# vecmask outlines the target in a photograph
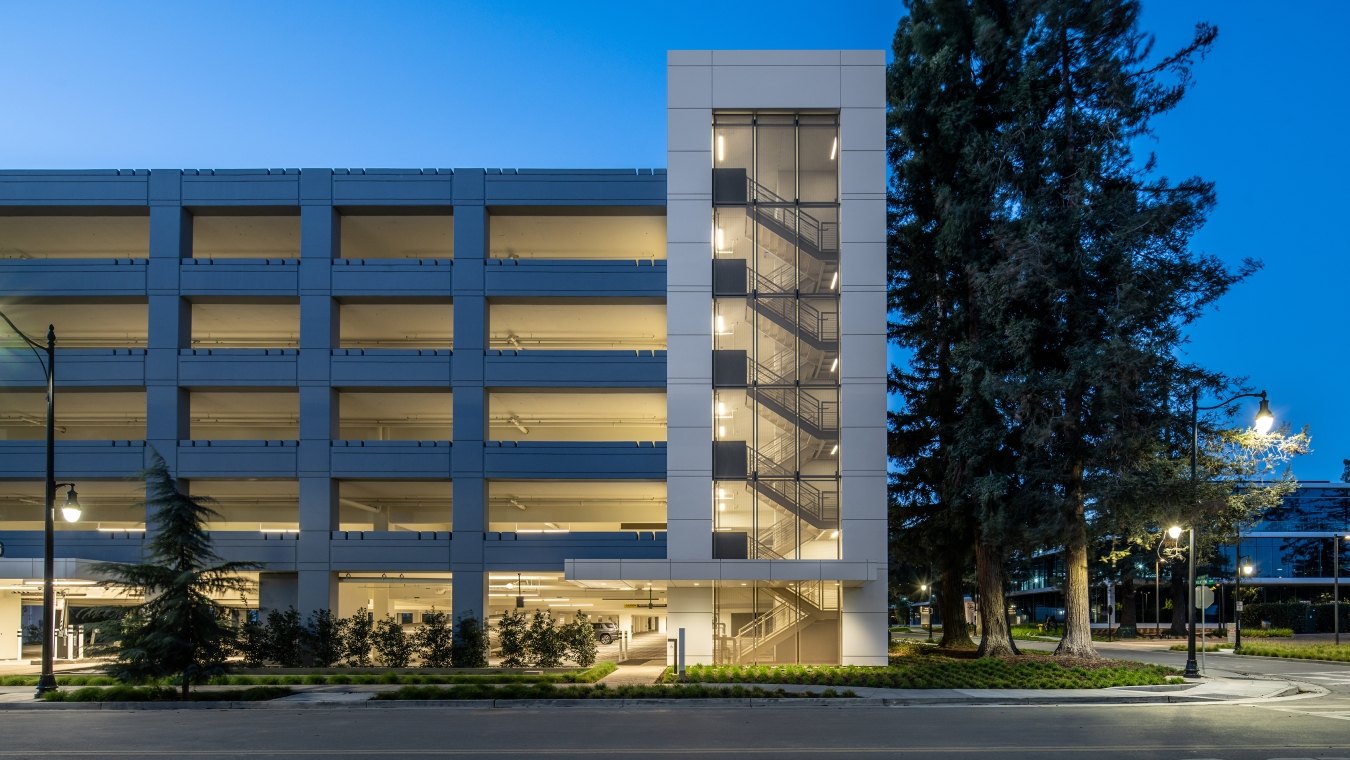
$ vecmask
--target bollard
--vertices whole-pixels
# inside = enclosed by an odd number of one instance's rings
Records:
[[[685,677],[685,651],[686,629],[682,627],[678,629],[678,642],[677,657],[678,677],[682,682]]]
[[[23,631],[21,627],[16,633],[16,661],[23,661]]]

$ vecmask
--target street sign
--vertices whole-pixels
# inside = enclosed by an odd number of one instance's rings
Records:
[[[1215,599],[1213,590],[1205,586],[1196,586],[1194,590],[1195,592],[1195,601],[1196,609],[1206,609],[1213,604]]]
[[[1244,601],[1236,601],[1236,612],[1242,612],[1244,608]]]

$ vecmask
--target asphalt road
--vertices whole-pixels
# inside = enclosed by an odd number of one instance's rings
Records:
[[[612,708],[582,707],[490,709],[440,708],[344,708],[126,711],[52,710],[0,713],[0,758],[187,758],[205,760],[232,758],[551,758],[825,758],[869,756],[904,758],[1036,758],[1261,760],[1303,758],[1350,759],[1350,666],[1210,655],[1206,664],[1216,675],[1234,673],[1278,675],[1326,687],[1327,695],[1250,704],[1202,704],[844,707],[672,707]],[[1101,644],[1103,655],[1181,664],[1185,655],[1138,644]]]
[[[332,709],[224,711],[45,711],[6,714],[0,758],[242,758],[349,757],[392,758],[612,757],[633,758],[835,758],[865,756],[912,758],[1168,758],[1222,758],[1233,760],[1280,758],[1350,758],[1350,703],[1339,717],[1266,706],[1154,705],[958,707],[531,709]]]

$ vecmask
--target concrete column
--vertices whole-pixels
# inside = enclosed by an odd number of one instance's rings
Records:
[[[453,579],[452,617],[472,616],[483,622],[487,615],[487,575],[485,567],[484,542],[487,525],[487,485],[484,475],[484,447],[487,409],[484,369],[487,325],[484,274],[489,219],[485,205],[485,174],[480,170],[460,170],[455,173],[455,266],[453,290],[454,327],[453,398],[453,445],[451,470],[453,515],[450,566]]]
[[[666,621],[668,638],[676,638],[680,628],[684,628],[686,647],[685,659],[686,665],[701,664],[712,664],[714,655],[713,640],[713,618],[714,614],[713,589],[706,586],[700,587],[671,587],[667,589],[668,604]],[[668,665],[674,665],[672,653],[668,647],[667,654]]]
[[[297,595],[296,606],[303,618],[307,619],[310,614],[318,610],[328,609],[336,615],[338,611],[338,587],[335,574],[328,571],[326,567],[319,569],[302,569],[298,572]]]
[[[712,264],[711,201],[712,131],[711,122],[712,82],[711,54],[706,51],[671,51],[668,58],[667,284],[668,340],[667,381],[668,430],[667,457],[668,502],[668,558],[684,560],[710,559],[712,555],[712,315],[711,276]]]
[[[883,666],[887,664],[889,639],[887,584],[884,571],[878,580],[868,582],[859,587],[844,587],[841,603],[841,661],[843,665]]]
[[[0,596],[0,661],[19,659],[19,642],[21,638],[20,630],[22,626],[22,600],[18,594],[8,593]]]

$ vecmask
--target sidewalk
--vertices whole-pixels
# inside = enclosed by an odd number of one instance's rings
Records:
[[[47,703],[34,700],[32,687],[0,687],[0,711],[38,709],[132,710],[155,709],[289,709],[350,707],[467,709],[561,707],[720,707],[789,706],[820,707],[1048,704],[1250,703],[1293,697],[1300,694],[1317,695],[1322,691],[1288,681],[1213,677],[1180,685],[1086,689],[897,689],[862,687],[835,687],[835,692],[853,691],[857,698],[605,699],[569,700],[536,699],[520,700],[481,700],[371,701],[376,694],[398,688],[393,685],[350,685],[294,686],[296,694],[269,702],[167,703]],[[625,666],[602,681],[609,685],[650,684],[660,672],[660,666]],[[740,684],[799,693],[824,691],[825,687],[801,685]],[[736,684],[706,684],[727,689]],[[203,687],[209,691],[226,687]]]

